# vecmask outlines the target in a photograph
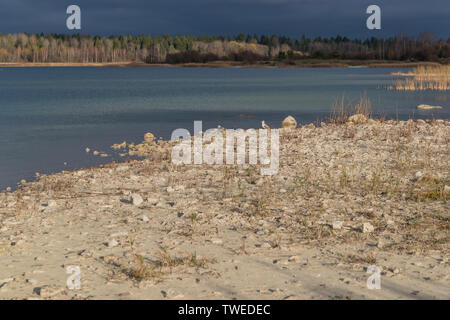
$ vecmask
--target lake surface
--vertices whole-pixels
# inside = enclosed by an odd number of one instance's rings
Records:
[[[279,126],[284,117],[292,114],[300,124],[328,118],[333,103],[343,96],[357,102],[364,93],[371,101],[374,114],[398,119],[419,118],[450,118],[450,94],[445,92],[396,92],[379,89],[392,83],[391,72],[403,69],[260,69],[238,68],[217,69],[205,68],[116,68],[68,67],[64,68],[0,68],[0,191],[8,186],[14,187],[20,179],[31,180],[36,172],[45,173],[90,166],[112,160],[86,154],[85,148],[109,152],[111,144],[123,141],[141,143],[144,133],[149,132],[168,139],[175,128],[185,128],[193,132],[193,120],[203,120],[203,130],[219,125],[229,128],[259,128],[262,119],[272,126]],[[443,110],[419,111],[415,108],[421,103],[444,106]],[[245,113],[252,117],[239,117]]]

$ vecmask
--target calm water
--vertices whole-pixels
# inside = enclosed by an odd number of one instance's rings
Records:
[[[31,180],[35,172],[48,173],[66,169],[85,167],[107,161],[84,153],[84,148],[108,152],[110,145],[125,140],[139,142],[147,131],[167,139],[175,128],[186,128],[192,131],[193,120],[203,120],[204,130],[219,125],[230,128],[260,127],[260,122],[264,119],[269,125],[278,126],[284,117],[291,114],[301,123],[307,123],[328,117],[333,102],[343,96],[356,101],[365,93],[372,103],[374,113],[400,119],[437,117],[449,119],[450,113],[450,93],[408,93],[385,91],[376,87],[392,83],[390,73],[400,69],[247,69],[243,68],[223,69],[192,68],[0,68],[0,189],[14,185],[21,179]],[[421,103],[442,105],[445,109],[433,111],[417,111],[416,106]],[[250,118],[238,117],[243,113],[251,114]]]

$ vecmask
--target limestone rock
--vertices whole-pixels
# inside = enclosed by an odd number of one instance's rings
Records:
[[[368,223],[363,223],[361,229],[362,233],[370,233],[374,231],[374,226],[372,224]]]
[[[144,136],[144,141],[147,143],[152,143],[154,141],[155,137],[152,133],[146,133]]]
[[[358,124],[363,124],[367,122],[369,118],[362,114],[356,114],[349,117],[348,121],[349,123]]]
[[[288,116],[282,121],[281,126],[283,128],[296,128],[297,126],[297,122],[294,117],[290,116]]]
[[[143,203],[143,199],[139,194],[135,194],[135,193],[131,195],[131,198],[133,205],[138,206],[139,206]]]
[[[107,242],[107,246],[111,248],[113,247],[117,247],[115,246],[119,245],[118,241],[114,239],[111,240]]]
[[[337,230],[342,229],[343,223],[342,221],[334,221],[332,224],[332,228],[335,230]]]

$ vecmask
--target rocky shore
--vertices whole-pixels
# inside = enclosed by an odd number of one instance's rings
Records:
[[[344,299],[450,299],[449,249],[450,237],[450,122],[444,120],[422,121],[384,121],[355,119],[342,125],[320,124],[280,130],[280,165],[278,175],[260,176],[258,165],[174,165],[170,160],[172,141],[156,141],[148,134],[141,145],[116,144],[115,149],[127,148],[126,153],[143,156],[144,160],[131,160],[83,170],[40,176],[37,182],[24,183],[18,191],[0,193],[0,299]],[[381,269],[381,289],[368,290],[366,282],[370,275],[366,268],[374,264]],[[81,289],[71,289],[67,286],[69,266],[77,266],[81,272]]]

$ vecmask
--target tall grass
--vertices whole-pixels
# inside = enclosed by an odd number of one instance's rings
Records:
[[[332,124],[337,124],[337,125],[346,123],[352,115],[360,114],[368,118],[371,116],[371,103],[369,99],[364,95],[355,104],[350,101],[346,101],[343,96],[340,100],[336,100],[332,107],[332,110],[328,122]]]
[[[402,80],[398,80],[394,81],[394,85],[388,87],[389,90],[404,91],[423,91],[427,90],[440,91],[445,91],[450,90],[450,66],[419,66],[414,68],[412,74],[411,73],[412,78],[406,78]]]

